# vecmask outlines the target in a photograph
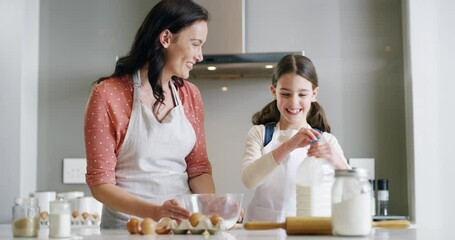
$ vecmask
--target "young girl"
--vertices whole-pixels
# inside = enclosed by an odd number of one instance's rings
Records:
[[[270,88],[274,100],[253,116],[252,121],[254,125],[250,130],[246,140],[242,168],[242,180],[247,187],[254,190],[254,195],[247,209],[246,216],[246,221],[264,221],[283,222],[287,216],[296,216],[296,172],[298,167],[307,156],[311,156],[328,159],[335,169],[345,169],[349,167],[337,139],[330,132],[330,128],[322,108],[316,100],[319,89],[318,84],[318,79],[314,65],[309,58],[299,55],[287,55],[279,61],[274,71]],[[265,142],[265,124],[276,122],[270,143]],[[319,137],[324,140],[310,145],[310,142],[316,141]],[[313,128],[321,130],[322,134]]]

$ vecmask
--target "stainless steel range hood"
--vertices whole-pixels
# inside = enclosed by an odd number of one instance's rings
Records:
[[[212,54],[204,55],[204,60],[194,65],[193,69],[190,73],[190,79],[218,79],[241,78],[269,78],[272,74],[277,62],[284,56],[288,54],[297,54],[304,55],[304,51],[295,51],[293,52],[284,52],[262,53],[223,54]]]
[[[193,69],[190,73],[190,80],[198,78],[211,79],[242,78],[270,78],[273,71],[273,68],[282,57],[288,54],[303,54],[303,51],[288,52],[278,49],[274,52],[251,53],[246,52],[245,43],[246,30],[245,27],[245,0],[193,0],[203,6],[210,12],[210,18],[208,25],[209,30],[206,43],[204,45],[204,59],[202,62],[195,64]],[[208,70],[209,67],[217,69],[215,70]],[[266,65],[272,66],[272,68],[266,68]]]

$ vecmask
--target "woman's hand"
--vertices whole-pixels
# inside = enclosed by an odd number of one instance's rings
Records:
[[[169,217],[178,221],[189,218],[189,212],[185,209],[181,208],[177,201],[174,199],[173,199],[165,201],[161,206],[159,206],[157,211],[155,215],[155,220],[158,221],[162,218],[165,217]]]

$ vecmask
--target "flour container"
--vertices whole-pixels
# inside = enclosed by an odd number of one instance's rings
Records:
[[[50,202],[49,226],[49,238],[67,238],[71,237],[71,207],[70,202],[65,200],[62,198],[57,198],[57,200]]]
[[[336,179],[332,189],[332,220],[333,234],[343,236],[367,236],[371,231],[372,226],[371,199],[371,186],[368,180],[368,170],[366,169],[355,168],[350,170],[336,170],[335,175]]]

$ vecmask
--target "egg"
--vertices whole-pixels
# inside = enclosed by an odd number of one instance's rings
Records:
[[[40,218],[44,220],[45,219],[48,217],[48,212],[46,211],[44,211],[40,213]]]
[[[201,220],[203,219],[203,215],[201,213],[195,212],[197,213],[194,213],[190,216],[189,221],[193,227],[196,227]]]
[[[144,218],[141,224],[141,234],[142,234],[146,235],[155,233],[155,221],[150,218]]]
[[[85,221],[86,220],[89,218],[90,214],[86,212],[82,213],[82,217]]]
[[[72,213],[72,217],[75,218],[77,218],[79,216],[79,212],[77,211],[73,211]]]
[[[168,218],[167,217],[160,219],[160,221],[156,224],[156,228],[155,232],[158,234],[167,234],[172,230],[169,228],[168,227],[171,220],[171,218]]]
[[[213,226],[214,226],[218,223],[221,218],[217,213],[215,213],[211,215],[210,220]]]
[[[128,220],[127,225],[127,230],[132,234],[140,233],[139,232],[139,220],[136,218],[132,218]]]
[[[99,214],[97,213],[93,213],[95,214],[92,214],[93,219],[97,220],[99,218]]]

